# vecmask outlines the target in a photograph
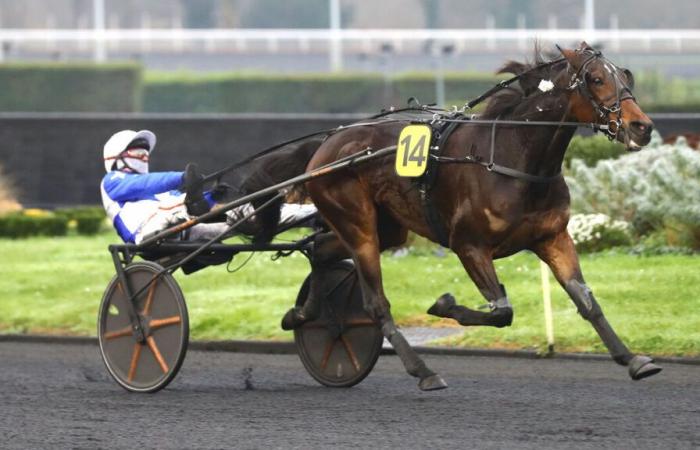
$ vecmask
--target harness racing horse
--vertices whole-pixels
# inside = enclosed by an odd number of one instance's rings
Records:
[[[538,55],[534,64],[507,63],[501,71],[517,74],[519,87],[507,87],[492,95],[478,123],[459,122],[442,146],[442,162],[490,160],[490,164],[441,164],[431,194],[437,214],[446,231],[449,248],[456,253],[467,272],[489,304],[491,311],[478,311],[459,305],[449,293],[442,296],[427,311],[434,316],[453,319],[463,325],[510,326],[513,315],[512,306],[495,270],[493,261],[529,249],[548,265],[561,285],[572,299],[582,317],[591,323],[617,363],[629,367],[629,375],[636,380],[656,374],[662,369],[647,356],[633,355],[617,336],[585,282],[572,238],[567,231],[570,201],[569,192],[561,171],[564,153],[576,129],[570,122],[604,124],[611,138],[622,142],[630,150],[638,150],[649,142],[653,125],[632,96],[633,78],[631,72],[617,67],[584,42],[576,49],[560,50],[563,57],[546,63]],[[442,378],[426,366],[395,325],[383,287],[380,260],[380,251],[403,244],[410,230],[435,242],[440,241],[424,212],[419,193],[410,179],[398,177],[390,157],[306,182],[306,190],[333,232],[318,240],[313,265],[320,268],[333,261],[351,256],[357,266],[366,311],[379,325],[411,376],[417,377],[422,391],[448,387]],[[266,160],[260,169],[268,177],[267,184],[318,168],[366,149],[379,149],[394,145],[407,121],[378,122],[340,130],[324,140]],[[293,329],[318,316],[313,277],[310,298],[303,307],[290,310],[281,321],[284,329]],[[550,122],[539,126],[522,126],[522,121]],[[255,177],[251,176],[248,187],[257,189]],[[504,171],[494,171],[494,159]]]

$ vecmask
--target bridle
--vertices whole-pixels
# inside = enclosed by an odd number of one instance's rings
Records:
[[[622,112],[621,105],[623,101],[628,100],[636,101],[631,89],[627,83],[620,76],[620,69],[603,56],[601,52],[593,49],[584,49],[583,52],[589,52],[590,54],[577,71],[573,73],[568,85],[568,90],[577,90],[584,97],[588,99],[598,116],[607,123],[607,128],[606,132],[608,139],[612,141],[617,139],[622,123]],[[600,60],[605,68],[611,75],[615,83],[615,91],[614,102],[611,104],[605,104],[614,98],[604,99],[598,102],[594,99],[585,76],[589,65],[596,60]],[[611,114],[617,114],[616,119],[611,119]]]

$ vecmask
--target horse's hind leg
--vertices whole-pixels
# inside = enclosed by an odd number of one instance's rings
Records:
[[[320,300],[322,296],[319,291],[321,284],[319,278],[323,276],[323,270],[330,265],[341,260],[351,258],[351,254],[334,233],[329,232],[319,235],[314,241],[314,248],[310,258],[311,268],[311,276],[310,293],[309,297],[302,307],[294,307],[287,311],[282,320],[281,327],[285,330],[291,330],[299,327],[305,323],[319,317],[321,309]]]
[[[420,379],[419,386],[420,390],[434,390],[448,387],[441,377],[429,369],[397,328],[390,311],[390,306],[383,290],[380,262],[380,244],[377,227],[377,212],[376,208],[357,181],[346,179],[344,183],[322,186],[316,185],[316,189],[310,188],[313,200],[326,220],[350,251],[357,267],[365,308],[369,315],[379,324],[384,335],[393,346],[409,374]]]
[[[629,375],[636,380],[651,376],[661,371],[660,367],[653,363],[652,359],[646,356],[638,355],[633,355],[619,338],[606,319],[592,292],[586,285],[583,278],[574,244],[569,234],[565,231],[552,238],[539,244],[534,250],[543,261],[548,264],[557,279],[572,299],[582,317],[590,322],[602,340],[617,363],[629,367]]]
[[[499,283],[491,255],[486,250],[470,246],[466,246],[455,250],[464,267],[479,290],[489,303],[490,312],[477,311],[457,304],[453,296],[449,294],[444,294],[429,309],[427,313],[440,317],[453,319],[465,326],[482,325],[500,327],[508,326],[512,323],[513,311],[503,286]]]

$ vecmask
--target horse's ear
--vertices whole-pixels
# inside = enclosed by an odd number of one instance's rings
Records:
[[[634,86],[635,82],[634,77],[632,73],[629,69],[625,68],[622,68],[621,70],[625,77],[627,86],[631,89],[634,89]]]
[[[594,51],[595,49],[589,45],[586,41],[581,41],[581,42],[579,45],[579,46],[578,50],[581,51],[589,50]]]
[[[578,69],[580,65],[580,59],[579,55],[576,50],[563,49],[558,45],[556,45],[557,48],[570,65],[576,69]]]

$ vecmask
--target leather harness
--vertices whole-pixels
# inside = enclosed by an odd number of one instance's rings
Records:
[[[461,123],[457,122],[438,122],[431,125],[433,130],[426,170],[424,174],[416,179],[425,219],[430,229],[440,245],[449,249],[449,233],[443,219],[440,215],[435,206],[432,195],[432,190],[436,181],[440,164],[438,160],[447,141],[454,130]]]

